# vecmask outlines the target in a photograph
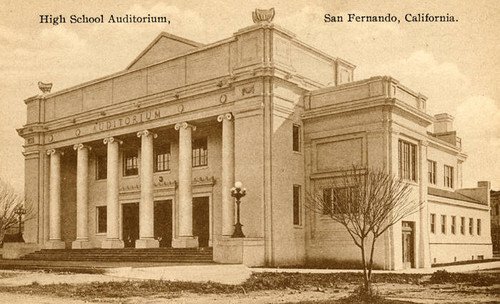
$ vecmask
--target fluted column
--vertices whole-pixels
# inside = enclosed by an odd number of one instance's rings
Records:
[[[124,244],[122,240],[119,239],[119,211],[120,207],[119,200],[119,145],[121,142],[112,137],[110,137],[103,140],[104,144],[107,144],[107,191],[106,195],[107,207],[107,238],[102,242],[101,247],[104,248],[123,248]]]
[[[52,149],[47,151],[47,153],[50,157],[49,199],[49,240],[46,244],[46,249],[65,249],[65,244],[61,238],[61,190],[60,161],[62,152]]]
[[[233,117],[231,113],[228,113],[223,115],[218,116],[217,120],[222,123],[222,170],[221,179],[222,201],[222,236],[232,236],[234,229],[234,203],[230,191],[234,183],[234,130]]]
[[[175,124],[175,130],[179,130],[179,181],[178,222],[178,228],[179,226],[178,236],[173,240],[172,245],[174,247],[198,247],[198,242],[197,238],[193,237],[192,204],[192,171],[192,131],[197,129],[196,127],[186,122]]]
[[[159,241],[154,239],[154,197],[153,193],[154,189],[153,170],[154,169],[153,162],[153,139],[157,137],[157,135],[147,130],[137,132],[137,136],[141,138],[141,158],[140,169],[141,191],[141,198],[139,208],[139,231],[140,239],[136,241],[136,248],[152,248],[159,247]]]
[[[77,151],[77,183],[76,187],[77,205],[77,233],[76,240],[72,244],[72,249],[91,248],[88,238],[88,153],[91,148],[82,144],[77,144],[72,147]]]

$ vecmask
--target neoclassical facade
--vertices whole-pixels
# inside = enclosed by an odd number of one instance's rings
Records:
[[[452,125],[453,118],[445,113],[433,116],[426,113],[426,97],[407,88],[391,77],[376,77],[354,82],[354,65],[303,43],[292,33],[271,22],[274,11],[255,11],[253,25],[239,30],[227,39],[205,45],[163,32],[123,71],[51,94],[51,85],[40,83],[43,94],[26,99],[27,123],[17,132],[25,139],[25,193],[38,216],[26,224],[25,239],[44,248],[98,248],[213,247],[214,262],[254,265],[298,265],[308,261],[351,260],[360,255],[346,232],[326,215],[310,212],[305,206],[306,194],[321,191],[327,195],[330,180],[352,166],[381,167],[413,184],[413,196],[425,206],[393,227],[376,248],[376,263],[379,268],[428,267],[432,264],[491,257],[491,238],[489,232],[489,183],[481,182],[475,189],[461,189],[462,165],[466,158]],[[241,219],[245,238],[232,238],[236,219],[234,198],[230,194],[235,181],[241,181],[248,192],[241,202]]]

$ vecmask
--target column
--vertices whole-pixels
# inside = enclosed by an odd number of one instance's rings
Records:
[[[429,239],[429,231],[428,216],[430,216],[428,212],[428,206],[427,187],[428,183],[427,178],[427,153],[428,141],[422,139],[419,146],[419,199],[423,204],[419,211],[419,225],[415,225],[417,226],[418,237],[416,232],[414,235],[420,240],[417,245],[418,251],[416,255],[418,259],[415,260],[416,267],[421,268],[431,268],[431,261]]]
[[[218,116],[217,120],[222,123],[222,169],[221,180],[222,202],[222,236],[232,236],[234,229],[234,203],[230,191],[234,184],[234,130],[233,117],[231,113]]]
[[[77,183],[76,187],[77,211],[76,218],[77,216],[77,233],[76,240],[72,244],[73,249],[91,248],[88,238],[88,153],[91,148],[82,144],[77,144],[72,147],[77,151]]]
[[[178,208],[178,225],[179,229],[177,234],[172,243],[173,247],[198,247],[198,241],[196,237],[193,237],[192,204],[192,171],[192,131],[197,128],[185,122],[175,124],[175,130],[179,130],[179,184],[178,191],[179,195]]]
[[[45,247],[48,249],[65,249],[65,244],[61,238],[61,187],[60,166],[61,152],[54,149],[46,151],[50,158],[49,197],[49,239]]]
[[[153,170],[154,163],[153,162],[154,155],[153,154],[153,139],[157,137],[157,135],[147,130],[137,132],[137,136],[141,138],[141,157],[140,170],[141,192],[141,197],[139,207],[139,233],[140,239],[136,241],[136,248],[155,248],[159,247],[159,241],[154,239],[154,197],[153,193],[154,189]]]
[[[104,144],[107,144],[107,192],[106,196],[107,206],[107,238],[102,242],[101,247],[104,248],[123,248],[124,244],[122,240],[119,239],[119,211],[120,207],[119,200],[119,145],[121,142],[112,137],[110,137],[103,140]]]

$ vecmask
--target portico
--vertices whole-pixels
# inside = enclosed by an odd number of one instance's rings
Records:
[[[200,129],[196,125],[197,121],[188,122],[184,121],[163,127],[146,128],[138,125],[134,131],[126,134],[110,134],[101,140],[82,141],[71,146],[76,154],[76,161],[73,168],[65,168],[69,173],[76,172],[75,184],[69,179],[62,180],[60,170],[61,157],[70,157],[70,147],[64,146],[49,150],[49,189],[50,209],[48,214],[50,239],[46,244],[46,248],[65,248],[61,235],[61,223],[67,220],[61,212],[61,187],[75,189],[76,199],[76,233],[70,247],[75,249],[96,247],[109,248],[121,248],[125,247],[123,231],[123,204],[138,203],[138,240],[133,240],[135,248],[154,248],[160,246],[159,238],[155,236],[155,220],[162,221],[155,218],[155,202],[169,200],[172,217],[168,231],[172,233],[170,246],[182,248],[199,246],[197,236],[193,234],[193,197],[210,197],[210,217],[208,226],[209,244],[212,244],[214,236],[213,229],[214,225],[221,225],[228,234],[232,233],[234,222],[234,203],[230,197],[224,196],[221,204],[217,204],[221,210],[213,210],[213,192],[215,176],[221,176],[220,187],[224,189],[230,189],[234,183],[234,167],[225,165],[211,168],[212,164],[208,159],[208,147],[193,149],[193,140],[201,138],[207,142],[206,134],[210,134],[208,146],[216,146],[219,152],[211,151],[214,157],[221,155],[225,159],[234,160],[234,118],[230,112],[216,116],[199,119]],[[95,227],[89,227],[89,217],[93,217],[95,203],[89,205],[89,195],[96,202],[93,194],[88,195],[90,190],[105,193],[96,204],[105,208],[106,216],[105,233],[98,237],[101,242],[89,241],[89,234],[96,235]],[[97,171],[102,160],[106,160],[106,177],[100,180]],[[129,161],[136,162],[137,173],[126,177]],[[128,159],[126,153],[129,149],[137,151],[137,156]],[[221,223],[214,223],[214,214],[220,214]],[[99,150],[103,150],[100,144],[105,146],[105,153],[101,159]],[[200,176],[200,173],[207,171],[215,175]],[[197,130],[202,131],[200,136],[192,136]],[[207,158],[195,166],[200,157]],[[137,135],[138,143],[132,135]],[[171,153],[175,146],[177,151]],[[101,191],[104,185],[105,191]]]

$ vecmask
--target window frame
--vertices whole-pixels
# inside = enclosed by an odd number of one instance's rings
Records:
[[[481,219],[478,218],[476,221],[476,233],[479,237],[481,234]]]
[[[301,189],[301,185],[294,184],[293,186],[292,195],[293,221],[292,221],[294,226],[301,226],[302,224],[302,218],[301,214],[302,206],[302,201],[301,197],[302,193]]]
[[[208,166],[208,138],[206,137],[199,137],[201,138],[194,139],[192,142],[192,168],[203,167],[204,167]],[[202,142],[202,144],[199,143]]]
[[[428,183],[431,184],[436,185],[437,177],[437,161],[427,160],[428,168]]]
[[[454,186],[454,167],[452,166],[444,165],[444,169],[443,180],[444,187],[452,188],[453,190]]]
[[[460,228],[462,236],[463,235],[465,235],[465,217],[461,217],[461,224]]]
[[[96,206],[96,234],[106,234],[107,232],[107,206]],[[104,218],[102,224],[100,218],[102,210],[104,210]],[[101,230],[101,224],[104,225],[104,231]]]
[[[170,143],[166,143],[155,147],[154,152],[154,171],[155,173],[160,172],[166,172],[170,171],[171,151],[171,147]],[[160,169],[158,165],[162,163],[163,165],[163,169]],[[160,162],[159,159],[160,156],[163,156],[164,159]],[[162,153],[159,152],[164,152]]]
[[[441,233],[443,234],[447,234],[446,225],[447,220],[447,216],[445,215],[441,215]]]
[[[293,124],[292,127],[292,151],[295,152],[301,152],[301,125],[297,124]]]
[[[96,172],[95,177],[96,180],[106,180],[107,178],[107,154],[96,154],[95,158],[96,164],[95,168]],[[102,168],[102,170],[99,169]]]
[[[474,220],[473,218],[469,218],[469,233],[470,235],[474,235]]]
[[[430,215],[430,229],[431,233],[435,233],[435,226],[436,222],[435,217],[436,219],[436,214],[432,213]]]
[[[456,233],[456,216],[451,216],[451,233],[455,235]]]
[[[139,175],[139,157],[138,150],[136,149],[128,149],[123,151],[123,170],[122,175],[125,177],[131,176],[135,176]],[[131,159],[131,166],[129,169],[128,159]]]
[[[414,182],[417,182],[418,177],[417,176],[418,156],[417,149],[417,145],[407,141],[399,139],[398,144],[398,167],[399,177],[402,179]]]

